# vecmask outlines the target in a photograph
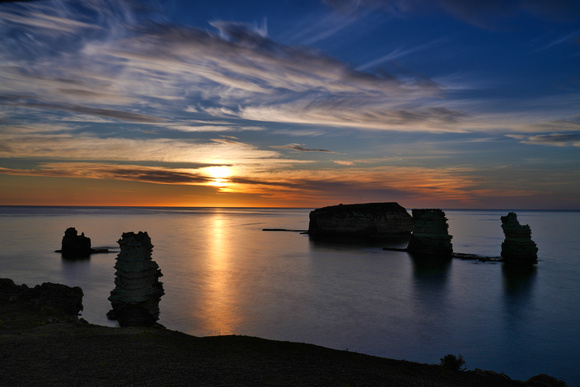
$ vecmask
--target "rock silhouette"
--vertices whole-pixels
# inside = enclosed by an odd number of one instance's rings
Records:
[[[85,236],[84,233],[78,234],[77,230],[73,227],[70,227],[65,230],[65,234],[62,239],[61,250],[56,250],[56,252],[61,253],[63,257],[67,259],[88,258],[91,254],[98,253],[109,253],[108,249],[101,248],[95,249],[91,247],[91,239]]]
[[[60,251],[64,257],[86,257],[90,255],[93,251],[91,247],[91,239],[85,236],[84,233],[78,234],[77,230],[73,227],[70,227],[65,230],[65,233],[62,239],[61,249]]]
[[[439,209],[412,209],[413,225],[413,234],[406,251],[420,255],[451,256],[453,252],[453,248],[451,242],[452,236],[448,234],[448,228],[447,219],[444,212]]]
[[[320,208],[310,212],[308,234],[312,236],[387,237],[393,236],[410,235],[412,228],[413,222],[411,217],[405,209],[396,202],[386,202],[384,203],[369,203],[331,206]]]
[[[25,310],[31,310],[41,314],[49,320],[58,320],[67,321],[72,319],[76,320],[78,315],[83,309],[82,301],[83,295],[83,290],[79,287],[71,287],[64,285],[47,282],[32,288],[28,287],[26,284],[16,285],[13,280],[6,278],[0,278],[0,304],[13,304],[18,305]]]
[[[107,315],[110,319],[117,320],[121,326],[152,326],[159,318],[159,305],[160,299],[164,294],[163,286],[159,279],[162,275],[158,265],[151,257],[153,245],[150,238],[146,232],[132,233],[123,233],[122,238],[118,241],[121,250],[116,259],[115,288],[108,299],[111,303],[113,308]]]
[[[538,248],[531,238],[531,230],[529,225],[520,225],[515,212],[509,212],[507,216],[501,216],[502,225],[501,226],[504,232],[505,238],[504,242],[502,244],[501,255],[505,263],[529,264],[533,264],[537,263],[537,256]]]

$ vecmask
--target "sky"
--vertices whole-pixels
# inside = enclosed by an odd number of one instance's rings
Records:
[[[0,1],[0,205],[53,205],[318,207],[337,204],[396,201],[406,208],[580,209],[580,0],[279,0],[273,1],[199,0],[130,1],[126,0]]]

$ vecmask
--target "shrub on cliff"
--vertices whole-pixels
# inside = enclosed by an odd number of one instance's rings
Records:
[[[456,357],[457,356],[450,354],[448,354],[441,358],[441,362],[440,365],[445,368],[450,370],[457,371],[463,371],[467,369],[468,368],[464,360],[462,355],[460,354]]]

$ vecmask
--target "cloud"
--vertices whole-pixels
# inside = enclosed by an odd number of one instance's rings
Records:
[[[551,131],[556,132],[564,132],[562,131],[571,132],[580,132],[580,117],[573,117],[569,120],[559,120],[539,122],[531,124],[525,125],[524,127],[527,131],[540,132],[547,132]]]
[[[507,137],[513,138],[521,141],[521,143],[537,145],[562,146],[571,146],[580,147],[580,132],[576,133],[555,133],[540,135],[529,136],[527,135],[507,135]]]
[[[207,183],[211,180],[201,175],[187,172],[147,168],[134,168],[125,167],[121,168],[114,168],[101,170],[107,177],[116,179],[138,181],[161,184],[194,184]]]
[[[213,25],[219,25],[221,34],[217,35],[197,29],[187,29],[180,27],[169,27],[149,31],[143,35],[128,39],[106,50],[109,55],[126,60],[130,65],[147,70],[164,70],[170,72],[183,72],[198,76],[198,82],[208,81],[224,86],[236,88],[252,93],[269,94],[264,98],[269,99],[273,91],[301,92],[310,91],[320,91],[365,94],[396,92],[402,94],[417,92],[424,96],[425,88],[419,84],[398,79],[391,74],[379,75],[358,71],[339,61],[312,50],[282,45],[256,32],[248,26],[235,23],[235,39],[230,36],[231,31],[225,27],[231,23],[221,22]],[[227,114],[235,114],[234,110],[223,112]]]
[[[313,149],[305,148],[303,145],[294,143],[293,144],[289,144],[281,146],[271,146],[271,148],[280,149],[290,149],[302,152],[324,152],[335,153],[331,151],[323,149]]]
[[[407,200],[443,203],[458,205],[472,205],[487,197],[528,196],[534,194],[530,190],[514,186],[508,182],[501,182],[502,189],[490,189],[485,180],[477,177],[477,171],[469,168],[433,168],[381,166],[376,167],[305,170],[284,170],[253,173],[243,178],[239,177],[232,178],[232,186],[224,189],[224,192],[241,192],[269,197],[283,198],[306,202],[324,197],[326,202],[350,200],[354,202],[359,201],[364,197],[368,201]]]
[[[233,129],[231,124],[226,127],[189,124],[182,119],[186,114],[209,115],[213,118],[299,123],[327,126],[336,125],[356,128],[399,129],[411,122],[414,130],[448,130],[462,119],[463,114],[448,107],[441,100],[445,89],[431,79],[396,68],[375,72],[361,71],[368,66],[357,69],[349,64],[303,46],[295,47],[282,44],[267,37],[267,26],[219,20],[211,22],[213,30],[154,23],[123,6],[109,10],[107,2],[97,1],[88,4],[97,17],[91,21],[102,28],[67,42],[44,36],[33,29],[27,32],[36,39],[19,45],[29,51],[24,52],[12,45],[4,51],[5,66],[0,66],[0,97],[18,99],[12,106],[49,110],[58,110],[137,123],[166,123],[169,128],[186,132],[223,131]],[[39,18],[32,9],[23,9],[20,14],[34,20]],[[69,19],[76,15],[70,10],[63,13]],[[112,17],[106,13],[115,11],[121,15]],[[38,45],[38,53],[29,54]],[[57,15],[56,9],[45,14]],[[6,25],[7,33],[15,29]],[[57,47],[52,52],[45,47]],[[434,102],[442,106],[428,106]]]
[[[33,12],[29,14],[23,15],[13,12],[4,12],[0,11],[0,20],[4,23],[13,23],[35,28],[39,28],[45,32],[48,30],[53,32],[66,33],[72,34],[83,28],[97,28],[97,26],[78,21],[73,20],[66,18],[45,14],[38,12]]]
[[[18,169],[0,168],[0,174],[9,175],[32,176],[80,178],[109,179],[135,181],[159,184],[207,184],[212,180],[200,173],[182,170],[175,170],[157,167],[147,167],[135,165],[120,165],[79,162],[72,162],[70,163],[41,163],[38,168],[30,169]]]
[[[19,133],[17,128],[7,128],[3,135],[3,143],[6,149],[0,151],[0,157],[35,158],[39,157],[51,159],[86,160],[147,161],[167,162],[214,163],[218,160],[225,162],[234,162],[241,165],[256,163],[266,160],[272,165],[276,164],[280,153],[270,150],[261,150],[251,145],[226,139],[218,139],[210,141],[170,139],[165,138],[143,139],[113,138],[101,138],[83,133],[75,133],[68,131],[56,134],[51,132],[45,133],[35,133],[33,125],[26,126],[31,133]]]
[[[94,108],[83,106],[60,104],[41,103],[31,102],[17,102],[13,103],[0,103],[8,106],[30,108],[45,109],[58,110],[84,114],[92,115],[124,121],[140,123],[153,123],[161,122],[165,121],[161,118],[148,115],[123,111],[112,109]]]
[[[333,163],[340,165],[348,166],[352,166],[356,165],[356,162],[352,161],[342,160],[334,160]]]
[[[242,117],[250,120],[307,124],[341,127],[394,130],[421,131],[466,132],[465,128],[458,125],[467,114],[443,107],[405,108],[389,108],[389,104],[382,105],[375,101],[371,102],[363,99],[357,103],[356,99],[333,99],[335,100],[315,101],[309,102],[305,100],[285,105],[268,105],[245,107],[241,113]]]

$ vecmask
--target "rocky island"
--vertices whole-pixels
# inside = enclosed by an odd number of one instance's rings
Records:
[[[313,210],[309,215],[309,222],[308,235],[316,237],[338,237],[342,236],[357,237],[383,237],[406,236],[411,234],[413,225],[412,216],[401,206],[395,202],[385,202],[383,203],[373,203],[338,205],[325,207]]]
[[[535,242],[531,240],[531,230],[529,225],[521,225],[517,219],[517,214],[513,212],[509,212],[507,216],[501,216],[501,226],[504,232],[505,239],[501,246],[501,255],[505,264],[523,264],[532,265],[537,263],[537,255],[538,249]]]
[[[406,251],[412,253],[422,255],[445,257],[451,257],[453,253],[453,249],[451,241],[452,236],[448,234],[448,228],[447,219],[444,212],[439,209],[412,209],[413,227],[413,234]]]
[[[77,258],[86,258],[95,253],[107,253],[108,249],[95,249],[91,247],[91,239],[85,236],[83,231],[80,236],[74,227],[68,227],[65,231],[61,244],[61,250],[57,250],[55,251],[61,253],[64,258],[72,259]]]

